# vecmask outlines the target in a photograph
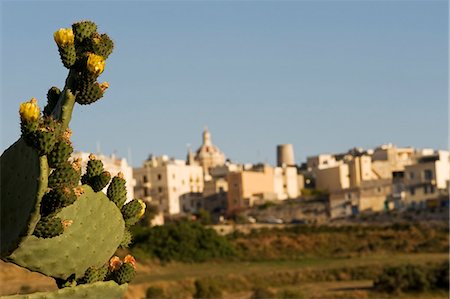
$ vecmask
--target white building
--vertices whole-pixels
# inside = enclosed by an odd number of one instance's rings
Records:
[[[166,215],[180,214],[181,210],[181,205],[180,200],[185,198],[191,194],[197,195],[203,192],[204,187],[203,178],[203,170],[201,166],[197,165],[186,165],[186,161],[171,159],[167,156],[163,155],[158,157],[151,157],[143,163],[143,167],[134,169],[134,177],[136,181],[135,194],[147,201],[156,203],[159,207],[159,210]]]

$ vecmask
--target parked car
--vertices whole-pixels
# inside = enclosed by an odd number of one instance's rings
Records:
[[[264,220],[264,223],[275,224],[282,224],[285,222],[282,219],[273,217],[269,217]]]

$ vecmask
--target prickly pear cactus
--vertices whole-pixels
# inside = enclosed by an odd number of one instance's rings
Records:
[[[127,256],[122,260],[114,255],[117,249],[128,245],[132,237],[128,229],[141,217],[146,205],[140,200],[135,199],[124,205],[127,199],[124,179],[121,173],[113,176],[103,169],[103,163],[90,154],[85,173],[82,177],[81,161],[69,158],[73,150],[69,125],[75,103],[83,105],[92,104],[103,96],[110,84],[97,82],[99,76],[104,70],[106,60],[113,50],[113,43],[107,34],[99,34],[95,22],[81,21],[68,28],[55,31],[54,37],[62,63],[69,70],[63,90],[53,86],[47,93],[47,103],[42,114],[35,98],[21,104],[19,109],[21,132],[20,139],[4,152],[0,158],[1,172],[0,222],[1,236],[0,256],[4,260],[54,278],[60,290],[55,292],[26,295],[26,298],[60,298],[97,297],[106,298],[121,297],[128,283],[135,275],[136,262],[132,256]],[[107,194],[100,191],[107,187]]]

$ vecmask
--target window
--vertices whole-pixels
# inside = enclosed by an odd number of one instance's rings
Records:
[[[435,192],[435,188],[434,185],[430,185],[430,193],[434,193]]]
[[[158,180],[161,180],[162,179],[162,175],[160,174],[158,174],[157,177]]]
[[[146,183],[148,182],[148,179],[146,175],[144,175],[143,178],[143,182]]]
[[[410,172],[409,175],[410,179],[414,179],[415,175],[414,177],[414,172]]]
[[[432,170],[428,169],[427,169],[425,170],[424,171],[424,179],[427,180],[431,180],[433,179],[433,175]]]
[[[428,194],[429,190],[428,186],[429,187],[430,186],[426,185],[424,187],[424,193],[427,194]]]
[[[161,193],[163,192],[163,188],[162,187],[158,187],[158,192]]]
[[[413,187],[410,188],[410,193],[411,195],[415,195],[415,188]]]
[[[144,197],[148,197],[149,196],[149,192],[148,188],[144,188]]]

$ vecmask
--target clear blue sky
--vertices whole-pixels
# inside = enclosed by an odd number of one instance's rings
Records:
[[[447,1],[190,1],[119,1],[115,2],[67,1],[3,1],[1,9],[1,152],[20,136],[18,109],[20,103],[35,96],[44,107],[46,91],[53,85],[62,87],[67,71],[61,64],[52,35],[54,31],[83,19],[90,19],[98,24],[100,32],[106,32],[113,38],[116,46],[100,79],[111,83],[104,98],[90,106],[76,106],[71,125],[76,150],[95,152],[99,141],[103,153],[128,157],[128,147],[132,150],[133,165],[138,166],[152,153],[185,158],[187,142],[195,149],[200,145],[203,126],[208,125],[214,141],[230,159],[239,162],[275,161],[276,144],[293,143],[297,162],[305,161],[306,156],[329,152],[341,152],[355,146],[370,148],[389,142],[402,146],[429,147],[442,150],[447,147],[448,131],[448,7]]]

